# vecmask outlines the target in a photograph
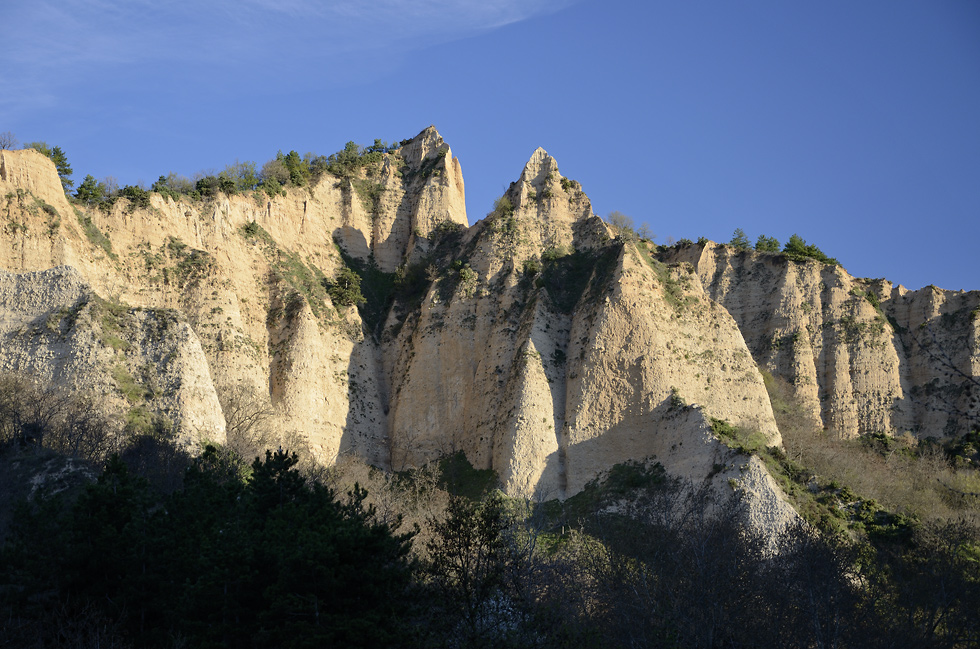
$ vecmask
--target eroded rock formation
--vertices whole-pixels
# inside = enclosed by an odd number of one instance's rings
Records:
[[[462,450],[476,467],[495,469],[508,493],[532,497],[567,497],[618,462],[655,458],[674,474],[745,490],[759,524],[783,524],[793,513],[759,461],[729,450],[712,432],[712,419],[760,432],[771,446],[781,442],[759,367],[788,380],[816,422],[846,435],[877,431],[941,435],[977,418],[976,378],[980,372],[977,331],[978,294],[895,288],[883,280],[857,280],[838,267],[708,244],[669,248],[618,239],[597,216],[579,184],[562,176],[555,160],[539,148],[488,217],[467,227],[461,167],[435,129],[429,128],[367,168],[331,176],[271,198],[263,193],[178,201],[152,193],[148,209],[119,200],[108,213],[67,202],[51,161],[32,151],[0,152],[2,227],[0,301],[3,369],[31,372],[46,379],[106,393],[118,409],[132,408],[120,367],[153,398],[139,404],[178,423],[188,442],[221,438],[224,429],[214,392],[244,385],[277,410],[280,434],[296,433],[328,464],[347,452],[396,471]],[[346,264],[359,272],[366,301],[359,307],[331,301],[330,282]]]
[[[913,292],[882,279],[853,278],[843,267],[823,264],[814,260],[794,261],[784,255],[737,250],[710,242],[673,248],[668,260],[693,264],[709,296],[733,314],[757,363],[792,385],[796,396],[819,424],[842,436],[876,433],[901,434],[908,431],[920,437],[962,434],[980,420],[980,292],[945,291],[931,286]]]

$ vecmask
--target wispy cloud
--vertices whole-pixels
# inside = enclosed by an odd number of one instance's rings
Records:
[[[331,3],[330,7],[333,13],[366,23],[396,25],[412,33],[453,30],[473,30],[490,29],[526,19],[532,16],[557,10],[571,3],[553,0],[506,0],[488,1],[458,0],[381,0],[370,5],[353,1]]]
[[[338,19],[365,26],[397,26],[402,33],[413,33],[464,29],[468,30],[491,29],[544,13],[556,11],[572,3],[572,0],[379,0],[369,3],[357,0],[337,0],[330,2],[317,2],[309,0],[247,0],[234,6],[255,8],[262,12],[279,13],[305,19]]]
[[[344,54],[372,51],[368,60],[379,60],[377,50],[405,52],[462,38],[564,8],[578,0],[378,0],[368,3],[358,0],[125,0],[34,0],[0,7],[0,22],[8,26],[0,48],[5,64],[0,69],[0,82],[5,91],[0,99],[0,118],[49,103],[73,83],[97,83],[127,66],[166,64],[187,65],[236,65],[274,60],[279,56],[286,62],[324,60]]]

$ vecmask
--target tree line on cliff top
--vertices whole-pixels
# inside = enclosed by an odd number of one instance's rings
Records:
[[[99,180],[87,174],[73,193],[72,169],[63,150],[41,141],[27,143],[24,147],[39,151],[54,162],[65,192],[81,203],[109,211],[120,197],[129,200],[131,209],[149,207],[149,192],[156,192],[177,201],[184,197],[191,200],[214,198],[221,193],[229,195],[253,192],[257,199],[262,195],[272,198],[285,193],[285,186],[301,187],[315,182],[326,173],[347,180],[353,179],[361,168],[372,168],[380,159],[382,154],[395,151],[410,140],[390,144],[377,138],[373,144],[365,147],[349,141],[343,149],[329,156],[316,155],[311,151],[301,156],[295,149],[284,155],[281,150],[259,169],[254,161],[236,162],[217,172],[201,172],[193,179],[172,172],[161,176],[148,189],[141,183],[120,187],[112,176]],[[809,244],[797,234],[793,234],[782,249],[776,238],[761,234],[754,245],[756,251],[783,254],[796,261],[814,259],[826,264],[839,265],[838,260],[828,256],[814,244]],[[613,211],[605,219],[620,238],[632,241],[638,239],[654,240],[655,236],[646,223],[636,227],[632,218],[618,211]],[[753,247],[742,228],[737,228],[727,245],[738,250],[747,250]],[[15,149],[20,144],[10,131],[0,134],[0,149]],[[691,240],[681,239],[676,243],[689,245]]]
[[[780,243],[776,238],[761,233],[753,247],[743,228],[736,228],[731,239],[725,245],[736,250],[751,250],[767,253],[781,253],[788,258],[798,262],[813,259],[825,264],[840,265],[838,260],[827,255],[814,244],[809,244],[797,234],[793,233],[781,250]],[[605,220],[620,240],[632,242],[639,240],[653,241],[656,237],[645,223],[637,227],[632,218],[618,211],[613,211],[608,214]],[[675,242],[679,246],[694,245],[691,240],[683,238]],[[708,242],[707,238],[701,237],[697,243],[704,244]],[[666,241],[668,247],[675,243],[670,237]]]
[[[27,143],[24,148],[33,149],[48,157],[54,162],[65,193],[81,203],[109,211],[119,198],[129,199],[131,209],[149,207],[149,192],[157,192],[176,201],[183,197],[190,200],[214,198],[220,193],[231,194],[254,192],[257,200],[262,195],[272,198],[285,193],[285,187],[292,186],[302,187],[316,181],[325,174],[349,180],[355,177],[360,169],[371,166],[380,161],[382,154],[394,152],[410,140],[390,144],[376,138],[373,144],[365,147],[349,141],[343,149],[329,156],[324,156],[309,152],[303,155],[294,150],[284,154],[281,150],[259,169],[254,161],[236,162],[219,171],[202,172],[190,178],[172,172],[161,176],[148,188],[142,183],[120,187],[115,178],[109,177],[99,180],[90,174],[85,176],[74,191],[73,171],[61,146],[51,146],[42,141]],[[14,149],[20,144],[10,131],[0,134],[0,149]]]

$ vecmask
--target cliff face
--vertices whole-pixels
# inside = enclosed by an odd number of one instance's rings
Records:
[[[331,233],[350,255],[363,259],[371,257],[383,272],[394,272],[415,249],[419,239],[425,239],[440,224],[446,222],[467,226],[464,185],[459,160],[453,157],[450,148],[431,125],[399,150],[397,155],[386,155],[380,168],[367,178],[324,182],[318,184],[313,196],[339,213],[341,223]],[[372,190],[379,192],[374,200],[368,195]]]
[[[846,435],[879,430],[941,435],[977,415],[977,294],[895,288],[886,282],[853,279],[843,269],[707,244],[667,249],[615,239],[577,183],[562,176],[555,160],[539,148],[488,217],[467,228],[461,166],[432,127],[369,165],[272,198],[260,193],[194,201],[151,194],[148,208],[120,200],[108,213],[67,203],[52,163],[33,151],[0,152],[0,264],[10,272],[0,276],[0,367],[108,395],[106,404],[122,414],[140,409],[176,422],[187,444],[223,437],[224,425],[215,394],[242,386],[276,410],[280,435],[298,434],[324,463],[349,453],[397,470],[462,450],[476,467],[496,469],[509,493],[533,497],[568,497],[617,462],[655,457],[672,473],[728,489],[732,479],[746,492],[759,525],[779,526],[793,514],[759,461],[731,452],[712,432],[712,419],[761,432],[772,446],[781,442],[758,366],[789,380],[815,420]],[[357,270],[366,302],[358,307],[332,303],[328,287],[343,265]]]
[[[178,443],[195,450],[203,440],[224,442],[225,423],[202,347],[192,328],[174,310],[130,308],[110,304],[96,296],[77,270],[63,265],[52,269],[16,275],[0,270],[0,372],[12,372],[98,396],[107,410],[123,415],[128,426],[151,426],[155,417],[163,417],[174,427]]]
[[[882,279],[853,278],[842,268],[813,261],[794,262],[783,255],[734,250],[726,246],[710,243],[673,249],[669,260],[693,264],[709,296],[728,310],[735,319],[753,355],[761,366],[790,383],[797,397],[818,423],[844,437],[879,432],[899,434],[907,431],[922,437],[961,434],[980,421],[980,341],[980,291],[957,292],[928,287],[913,292]]]
[[[324,286],[343,263],[335,240],[353,257],[390,272],[405,261],[439,222],[466,223],[460,167],[435,129],[427,129],[395,154],[386,154],[380,164],[348,179],[328,176],[314,186],[293,190],[272,199],[261,193],[220,197],[214,200],[178,202],[152,193],[149,208],[136,208],[122,199],[107,213],[68,204],[51,161],[33,151],[0,151],[0,210],[3,232],[0,259],[3,268],[20,273],[64,264],[77,270],[96,294],[114,304],[147,309],[172,309],[184,316],[202,345],[214,386],[220,391],[244,384],[278,410],[279,434],[298,433],[321,459],[330,463],[343,451],[359,451],[370,461],[383,465],[386,429],[377,381],[379,353],[364,337],[357,309],[333,306]]]
[[[560,175],[555,160],[539,148],[492,214],[461,236],[417,312],[387,329],[386,358],[394,398],[389,418],[392,466],[415,464],[461,449],[477,467],[496,469],[509,493],[563,497],[578,491],[599,472],[628,459],[656,456],[674,471],[702,480],[724,452],[710,434],[706,415],[762,431],[776,445],[779,438],[763,383],[732,317],[705,297],[692,268],[670,269],[644,252],[614,241],[578,186]],[[701,406],[682,417],[674,410],[685,400]]]

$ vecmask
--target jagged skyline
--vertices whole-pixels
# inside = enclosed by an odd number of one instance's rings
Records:
[[[0,17],[10,28],[4,40],[0,131],[12,131],[21,141],[44,140],[65,150],[79,180],[86,174],[148,184],[169,171],[189,175],[249,158],[261,164],[279,149],[330,154],[350,139],[362,144],[410,137],[432,122],[461,159],[470,223],[483,217],[537,145],[557,157],[563,173],[582,182],[600,215],[620,210],[665,237],[727,241],[735,227],[785,240],[795,231],[836,258],[855,276],[886,277],[914,289],[932,283],[951,290],[980,287],[971,247],[979,234],[980,122],[980,9],[969,3],[837,3],[791,7],[773,2],[738,8],[718,2],[695,6],[652,6],[636,2],[463,3],[446,0],[407,4],[393,0],[364,11],[351,4],[269,3],[144,4],[80,1],[3,6]]]

